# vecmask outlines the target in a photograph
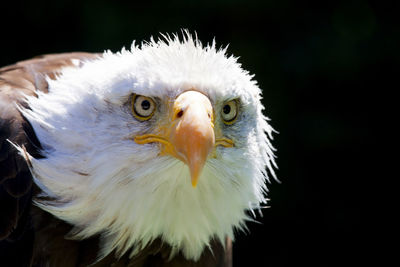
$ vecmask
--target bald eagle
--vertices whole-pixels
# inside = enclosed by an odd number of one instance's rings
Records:
[[[123,49],[117,53],[107,51],[102,54],[74,53],[45,55],[0,68],[0,260],[8,266],[231,266],[231,241],[236,230],[243,229],[255,210],[259,210],[266,202],[266,181],[269,175],[274,177],[274,150],[270,142],[273,131],[262,111],[261,91],[252,76],[242,68],[235,57],[227,55],[226,48],[217,48],[214,42],[204,45],[195,37],[186,32],[182,37],[166,35],[138,45],[134,42],[130,50]]]

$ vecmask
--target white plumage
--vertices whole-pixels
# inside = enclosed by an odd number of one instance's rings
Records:
[[[43,146],[45,159],[36,159],[27,155],[35,181],[43,190],[43,196],[52,197],[51,201],[36,199],[38,206],[75,226],[70,237],[81,239],[102,233],[102,257],[115,250],[120,256],[134,246],[133,255],[155,238],[160,237],[173,248],[173,253],[180,251],[189,259],[197,260],[212,238],[222,241],[227,236],[233,238],[234,230],[242,228],[247,218],[246,211],[260,208],[266,201],[265,197],[267,173],[266,168],[273,175],[274,156],[270,141],[272,130],[262,112],[261,92],[256,83],[248,73],[242,69],[236,58],[226,56],[226,49],[217,49],[214,43],[205,47],[196,39],[187,34],[182,42],[175,36],[137,46],[133,44],[130,52],[124,49],[118,53],[106,52],[97,59],[86,62],[79,68],[65,68],[56,80],[48,80],[50,93],[26,98],[31,110],[20,108],[33,127]],[[167,155],[160,155],[160,143],[137,144],[132,137],[152,131],[167,120],[168,103],[184,92],[194,90],[208,97],[213,107],[215,128],[234,142],[234,147],[217,146],[213,157],[209,157],[200,176],[197,188],[191,186],[189,169],[182,161]],[[144,95],[155,99],[157,107],[153,117],[147,121],[139,121],[132,116],[130,101],[132,94]],[[223,104],[232,99],[240,101],[238,119],[231,125],[226,125],[222,122],[220,114]]]

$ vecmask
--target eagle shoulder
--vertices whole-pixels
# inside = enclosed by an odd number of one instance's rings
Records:
[[[77,66],[81,60],[95,58],[96,54],[80,53],[67,53],[41,56],[12,65],[0,68],[0,259],[4,262],[12,262],[14,266],[28,266],[31,261],[33,246],[33,230],[31,212],[32,197],[35,191],[31,174],[28,165],[13,144],[22,147],[34,157],[40,158],[40,143],[28,121],[19,112],[16,104],[26,106],[23,100],[23,95],[35,96],[38,91],[47,92],[47,85],[46,76],[54,80],[62,67]]]

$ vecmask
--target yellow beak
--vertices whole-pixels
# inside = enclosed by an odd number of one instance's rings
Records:
[[[168,124],[166,127],[160,127],[157,131],[158,134],[147,134],[139,136],[135,136],[134,141],[139,144],[144,144],[152,142],[158,142],[163,145],[161,154],[166,155],[170,155],[182,161],[188,165],[191,177],[192,186],[196,187],[199,177],[208,157],[216,145],[222,145],[226,147],[233,147],[233,142],[227,138],[215,139],[213,119],[213,110],[210,100],[204,95],[196,91],[186,91],[177,97],[173,103]]]
[[[193,91],[189,91],[180,95],[175,101],[173,107],[175,122],[171,130],[169,140],[175,151],[172,155],[178,158],[187,164],[189,168],[191,176],[191,181],[194,188],[197,185],[198,179],[204,166],[208,156],[213,149],[215,144],[215,138],[212,120],[212,107],[208,98],[199,92]]]

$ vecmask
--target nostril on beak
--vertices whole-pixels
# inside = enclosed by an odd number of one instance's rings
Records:
[[[183,112],[182,108],[176,115],[177,119],[178,118],[182,117],[184,112]]]

